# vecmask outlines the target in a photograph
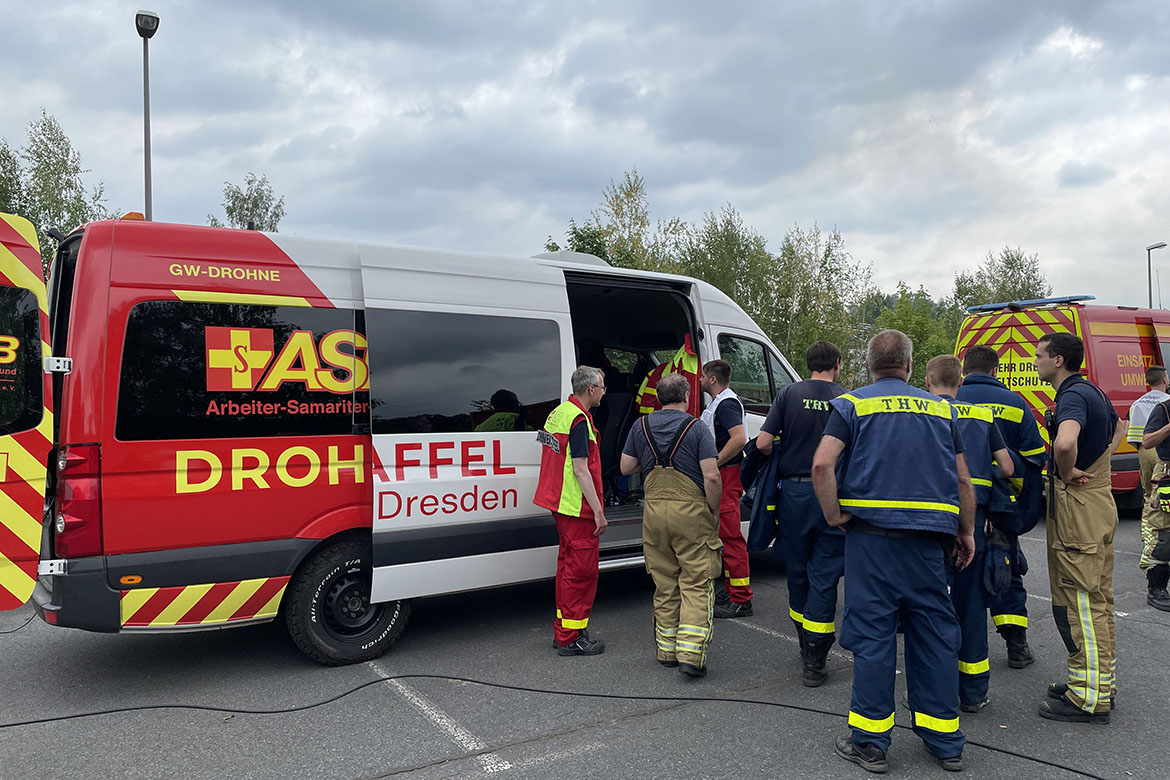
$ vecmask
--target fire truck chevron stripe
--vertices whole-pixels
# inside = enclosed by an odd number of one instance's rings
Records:
[[[0,610],[6,610],[18,608],[26,602],[35,584],[35,580],[23,569],[7,557],[4,553],[0,550]]]
[[[289,576],[222,583],[211,583],[178,587],[133,589],[122,591],[121,606],[122,625],[127,628],[156,628],[163,629],[180,626],[211,625],[276,616]]]

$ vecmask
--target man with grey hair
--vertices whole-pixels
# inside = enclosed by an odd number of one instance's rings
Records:
[[[631,430],[622,452],[620,469],[627,476],[641,471],[644,477],[643,550],[647,568],[655,584],[653,607],[658,662],[691,677],[706,675],[706,651],[711,635],[714,598],[713,583],[721,570],[721,561],[717,519],[723,486],[717,465],[718,454],[711,429],[687,413],[690,385],[685,377],[673,373],[664,375],[657,385],[657,397],[662,409],[645,416]]]
[[[899,623],[904,631],[906,677],[915,730],[942,768],[954,772],[963,769],[961,756],[966,740],[959,728],[959,663],[960,629],[947,588],[948,557],[961,569],[974,555],[974,493],[964,457],[956,409],[941,398],[906,383],[911,371],[912,345],[906,334],[888,329],[870,339],[866,361],[874,383],[831,400],[832,411],[812,464],[814,489],[828,525],[845,527],[845,605],[840,644],[854,653],[853,689],[848,721],[852,732],[836,738],[836,754],[873,772],[887,771],[886,755],[894,722],[894,691]]]
[[[599,553],[599,536],[606,530],[607,524],[601,500],[603,496],[598,433],[589,411],[601,403],[606,391],[603,371],[589,366],[579,366],[571,376],[572,395],[549,415],[537,439],[543,445],[539,477],[534,503],[553,512],[559,538],[559,549],[555,588],[556,614],[554,621],[554,636],[558,654],[564,656],[601,654],[604,649],[603,641],[588,638],[587,627],[597,588]]]

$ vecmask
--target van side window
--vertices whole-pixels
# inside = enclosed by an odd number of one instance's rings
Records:
[[[42,353],[40,330],[40,313],[35,295],[31,290],[16,287],[0,286],[0,436],[18,433],[36,427],[41,421],[43,413],[43,388]]]
[[[419,311],[366,309],[366,325],[370,344],[372,429],[373,434],[533,431],[542,427],[550,411],[559,403],[562,380],[559,327],[553,320]]]
[[[718,338],[719,356],[731,365],[730,388],[739,396],[746,410],[767,415],[773,396],[767,364],[767,351],[761,343],[727,334],[720,334]]]
[[[356,332],[354,310],[172,301],[148,301],[137,304],[130,313],[124,345],[117,408],[116,435],[119,440],[141,440],[326,435],[348,435],[368,414],[368,371],[364,336]]]

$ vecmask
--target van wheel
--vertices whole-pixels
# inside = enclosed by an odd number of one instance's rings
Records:
[[[290,581],[291,595],[286,601],[285,622],[290,636],[303,653],[319,663],[334,666],[368,661],[382,655],[404,631],[411,611],[409,600],[370,604],[372,574],[370,544],[357,541],[345,541],[328,546],[314,554],[298,571]]]

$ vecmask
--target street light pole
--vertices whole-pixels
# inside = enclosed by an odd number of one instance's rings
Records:
[[[159,23],[159,16],[153,12],[140,10],[136,13],[135,22],[137,31],[143,40],[144,125],[144,181],[145,217],[146,221],[152,221],[153,216],[152,203],[151,166],[150,100],[149,79],[149,61],[148,44],[149,40],[157,31]]]
[[[1159,242],[1146,247],[1147,255],[1147,272],[1148,294],[1148,308],[1152,308],[1152,271],[1151,273],[1152,263],[1151,256],[1153,250],[1160,249],[1167,246],[1167,242]]]

